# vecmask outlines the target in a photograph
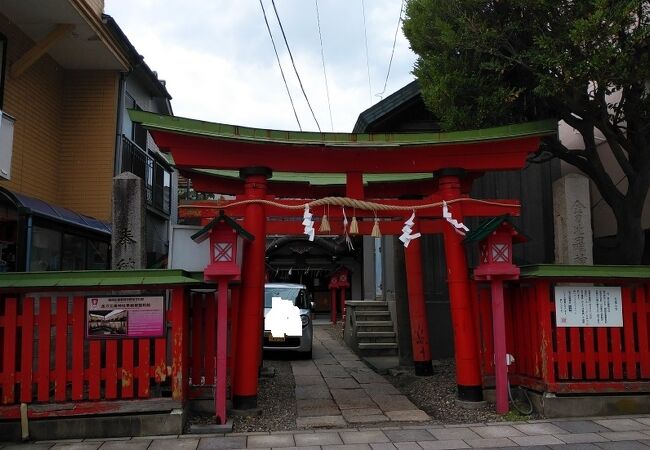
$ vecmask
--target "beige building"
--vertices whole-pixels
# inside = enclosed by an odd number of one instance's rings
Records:
[[[110,16],[103,15],[103,0],[3,0],[0,4],[0,48],[2,59],[0,79],[0,108],[3,113],[0,138],[0,270],[62,270],[110,267],[109,255],[112,178],[123,171],[132,171],[146,180],[148,199],[148,222],[160,242],[150,242],[150,261],[158,260],[165,251],[166,232],[161,233],[170,215],[172,172],[159,151],[147,143],[146,132],[138,131],[125,119],[127,106],[171,114],[170,97],[164,85],[148,67]]]

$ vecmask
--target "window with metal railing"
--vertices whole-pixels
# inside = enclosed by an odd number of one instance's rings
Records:
[[[171,210],[171,171],[160,162],[154,158],[134,142],[125,136],[122,136],[121,163],[121,172],[130,172],[140,177],[145,181],[146,201],[147,205],[165,214],[169,214]]]

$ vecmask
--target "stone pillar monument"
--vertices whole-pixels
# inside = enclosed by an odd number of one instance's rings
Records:
[[[139,177],[129,172],[125,172],[113,178],[112,219],[112,270],[129,270],[146,268],[145,235],[145,192],[144,181]]]
[[[589,188],[589,181],[585,176],[573,173],[565,176],[553,183],[553,191],[554,226],[555,236],[555,263],[562,264],[589,265],[593,264],[593,244]]]

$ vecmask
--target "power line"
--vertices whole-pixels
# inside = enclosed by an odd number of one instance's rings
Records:
[[[287,48],[292,64],[295,73],[299,82],[300,87],[311,113],[320,133],[321,131],[320,126],[309,101],[297,69],[286,36],[275,4],[274,0],[271,0],[272,5],[277,19],[284,39],[285,44]]]
[[[333,131],[333,122],[329,91],[328,82],[326,71],[322,37],[320,21],[319,9],[318,4],[318,0],[315,0],[316,12],[320,45],[322,64],[326,90],[327,99],[329,111],[329,115],[331,127],[331,131]]]
[[[380,93],[376,94],[378,97],[382,98],[383,94],[385,93],[394,55],[396,46],[396,41],[402,19],[403,10],[404,4],[404,0],[402,0],[400,10],[399,16],[395,32],[394,37],[391,54],[389,62],[388,69],[383,89]]]
[[[371,82],[369,63],[368,41],[367,36],[366,16],[365,13],[365,4],[364,0],[361,0],[364,28],[365,47],[366,59],[367,73],[368,79],[369,93],[370,103],[372,104],[373,102]]]
[[[302,131],[302,129],[295,107],[287,82],[284,72],[282,68],[279,56],[277,50],[276,45],[274,41],[268,21],[264,6],[263,5],[262,0],[259,0],[260,5],[262,10],[267,29],[272,43],[276,58],[282,77],[288,96],[290,100],[291,106],[300,131]]]

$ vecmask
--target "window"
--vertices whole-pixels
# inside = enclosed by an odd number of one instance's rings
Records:
[[[38,226],[34,226],[32,230],[32,242],[29,271],[53,271],[60,270],[60,262],[62,234],[58,231]]]
[[[89,239],[87,247],[87,264],[86,268],[89,270],[99,270],[110,269],[109,260],[109,244],[105,242],[102,242]]]
[[[84,270],[86,267],[86,239],[75,235],[67,234],[63,234],[62,259],[61,270]]]

